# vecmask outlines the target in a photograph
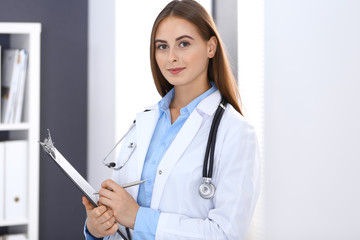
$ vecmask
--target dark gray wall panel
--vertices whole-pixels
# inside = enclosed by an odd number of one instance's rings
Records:
[[[87,54],[88,2],[84,0],[63,0],[59,1],[51,0],[0,0],[0,22],[42,22],[41,50],[41,138],[45,137],[47,127],[51,130],[56,146],[71,162],[74,166],[84,176],[86,175],[87,109]],[[56,166],[41,152],[40,167],[40,240],[82,239],[83,222],[85,218],[85,213],[81,201],[81,194]]]

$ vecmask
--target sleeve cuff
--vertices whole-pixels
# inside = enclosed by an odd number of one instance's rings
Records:
[[[160,215],[160,211],[145,207],[140,207],[137,213],[135,224],[134,228],[133,239],[155,239],[155,236],[159,219]]]

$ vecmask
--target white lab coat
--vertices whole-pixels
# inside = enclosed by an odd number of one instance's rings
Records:
[[[201,102],[191,114],[166,152],[158,167],[150,207],[161,211],[155,238],[159,240],[166,239],[245,239],[259,193],[259,186],[260,164],[257,139],[253,127],[228,103],[219,127],[216,141],[213,177],[212,181],[216,188],[214,199],[208,200],[201,198],[198,192],[198,188],[202,181],[203,162],[210,128],[215,112],[221,99],[220,92],[216,91]],[[130,143],[138,144],[135,151],[123,169],[114,172],[112,179],[120,184],[140,180],[144,162],[151,139],[159,117],[158,105],[154,105],[150,111],[138,113],[136,117],[136,126],[124,140],[118,160],[120,162],[127,158],[131,149],[127,147]],[[139,186],[125,189],[137,200]],[[110,239],[121,239],[117,233]],[[119,229],[125,234],[124,227]]]

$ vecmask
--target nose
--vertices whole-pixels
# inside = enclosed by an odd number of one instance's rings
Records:
[[[170,63],[177,62],[178,60],[178,55],[176,51],[176,49],[172,48],[170,48],[168,52],[168,62]]]

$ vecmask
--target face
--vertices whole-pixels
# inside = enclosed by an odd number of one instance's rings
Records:
[[[175,17],[168,17],[160,22],[155,35],[155,58],[161,72],[168,82],[176,87],[177,86],[196,86],[199,84],[208,84],[207,73],[209,58],[211,58],[215,55],[216,47],[216,38],[212,37],[209,41],[204,40],[199,33],[195,25],[181,18]]]

